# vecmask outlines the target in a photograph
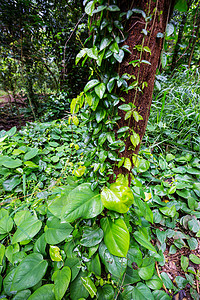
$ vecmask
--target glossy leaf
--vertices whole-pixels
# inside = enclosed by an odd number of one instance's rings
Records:
[[[137,242],[147,249],[152,250],[150,251],[156,252],[156,251],[153,245],[149,242],[147,238],[138,231],[135,231],[133,234],[133,235]]]
[[[17,230],[14,234],[12,240],[13,245],[15,243],[22,242],[22,241],[31,239],[38,233],[42,226],[42,222],[39,220],[38,220],[36,216],[33,216],[31,215],[18,225]]]
[[[98,96],[101,100],[102,99],[104,95],[106,89],[106,85],[104,83],[100,83],[100,84],[95,86],[95,92]]]
[[[73,222],[75,220],[79,218],[87,219],[92,218],[98,215],[102,212],[103,208],[103,205],[100,199],[100,195],[98,191],[99,190],[92,191],[91,188],[91,184],[89,183],[83,183],[74,189],[69,193],[67,197],[61,214],[61,218],[69,222]]]
[[[154,259],[146,257],[147,258],[144,258],[142,265],[138,271],[139,276],[144,280],[150,280],[152,277],[154,273],[155,266],[155,262]]]
[[[41,254],[32,253],[25,257],[16,269],[14,275],[11,288],[12,291],[20,291],[34,286],[35,285],[42,279],[46,272],[48,264],[47,261],[43,260],[43,258]]]
[[[118,183],[114,183],[110,185],[110,188],[104,187],[104,188],[101,193],[101,200],[104,206],[108,209],[116,211],[120,213],[126,213],[129,209],[129,208],[133,203],[134,199],[133,194],[130,188],[126,186],[122,185],[119,185]]]
[[[62,261],[62,256],[60,254],[60,249],[59,247],[50,245],[50,247],[49,251],[50,257],[52,261]]]
[[[66,292],[70,282],[71,276],[71,271],[69,267],[65,266],[60,270],[55,271],[54,275],[53,273],[54,287],[54,291],[56,300],[61,300]]]
[[[84,90],[85,93],[90,89],[97,85],[98,83],[99,85],[99,80],[95,79],[94,79],[92,80],[91,80],[85,85]]]
[[[123,275],[127,267],[127,259],[125,258],[120,257],[112,255],[109,251],[105,244],[102,243],[99,248],[99,254],[101,258],[102,263],[104,264],[108,271],[109,272],[115,277],[118,278],[122,278]]]
[[[37,300],[41,299],[48,300],[54,300],[56,299],[54,293],[54,285],[52,284],[47,284],[45,285],[44,285],[38,288],[28,299],[29,300]]]
[[[45,233],[45,238],[47,243],[53,245],[57,244],[61,242],[66,239],[68,235],[72,232],[73,228],[68,222],[63,221],[61,222],[58,218],[54,217],[50,219],[49,219],[46,224],[47,225]]]
[[[24,156],[24,160],[27,161],[35,157],[38,153],[39,149],[36,148],[32,148],[31,150],[27,152]]]
[[[113,255],[121,257],[126,257],[129,248],[130,238],[129,232],[125,223],[123,219],[120,218],[113,221],[109,218],[103,218],[100,223],[102,228],[104,232],[104,241],[110,253]]]
[[[103,230],[100,228],[95,228],[85,227],[83,230],[83,235],[81,241],[80,239],[80,244],[86,247],[92,247],[98,244],[102,241],[103,237]]]
[[[95,294],[96,296],[97,290],[97,289],[95,285],[92,280],[88,277],[81,277],[81,280],[83,285],[89,293],[92,298],[94,298]]]

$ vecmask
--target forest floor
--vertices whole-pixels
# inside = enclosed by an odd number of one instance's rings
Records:
[[[23,110],[27,105],[24,100],[26,99],[19,96],[18,95],[17,99],[14,99],[12,95],[2,95],[4,96],[0,96],[0,130],[8,130],[15,126],[19,129],[23,126],[25,126],[27,122],[31,121],[31,118],[25,116]]]

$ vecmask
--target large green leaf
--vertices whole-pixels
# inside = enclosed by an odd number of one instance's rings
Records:
[[[8,192],[12,191],[13,189],[21,183],[21,179],[19,175],[16,175],[12,177],[11,178],[4,181],[2,185],[3,185],[4,190]]]
[[[98,84],[100,85],[95,86],[95,91],[96,93],[99,97],[101,100],[103,97],[106,89],[106,85],[103,83]]]
[[[84,88],[84,92],[86,93],[87,91],[95,86],[100,83],[99,80],[95,79],[94,79],[92,80],[91,80],[88,82]]]
[[[10,159],[6,159],[2,164],[4,166],[8,168],[16,168],[22,165],[22,161],[19,159],[14,159],[8,158]]]
[[[0,234],[6,234],[12,230],[13,226],[13,222],[12,218],[8,215],[4,215],[6,216],[2,216],[4,217],[0,219]]]
[[[69,223],[64,221],[62,223],[58,218],[54,217],[50,219],[49,219],[46,224],[47,225],[45,233],[45,238],[47,243],[53,245],[57,244],[61,242],[66,239],[68,235],[72,232],[73,228]]]
[[[43,277],[46,272],[48,264],[47,261],[43,260],[43,256],[40,254],[32,253],[24,258],[18,266],[15,271],[12,283],[11,290],[12,291],[19,291],[32,287],[38,283]]]
[[[142,267],[138,270],[138,273],[140,277],[144,280],[150,280],[152,277],[154,272],[155,266],[155,262],[153,258],[152,258],[147,257],[143,259]]]
[[[138,231],[135,231],[133,234],[133,235],[137,242],[143,246],[144,247],[152,251],[156,252],[156,249],[154,247],[143,234]]]
[[[81,241],[80,239],[80,244],[86,247],[92,247],[98,244],[102,241],[103,237],[103,230],[101,228],[97,228],[85,227],[83,230],[83,235]]]
[[[69,285],[69,284],[71,277],[71,271],[69,267],[65,266],[60,270],[55,271],[55,272],[53,275],[54,284],[54,288],[55,296],[56,300],[61,300],[63,297]]]
[[[127,260],[128,259],[115,256],[110,253],[105,244],[101,243],[100,247],[99,248],[99,253],[102,262],[110,273],[115,277],[119,279],[121,279],[127,267]]]
[[[133,203],[134,199],[133,194],[130,188],[124,185],[121,185],[117,183],[114,183],[110,185],[110,188],[105,187],[102,191],[101,194],[101,200],[104,206],[108,209],[116,211],[120,213],[126,213],[129,209],[129,208]]]
[[[48,284],[44,285],[38,288],[28,299],[29,300],[54,300],[56,299],[54,293],[54,285],[52,284]]]
[[[65,205],[61,214],[61,218],[69,222],[73,222],[75,220],[79,218],[87,219],[95,217],[101,213],[103,209],[103,204],[102,204],[98,190],[92,191],[90,183],[83,183],[77,187],[69,193],[66,200]]]
[[[42,222],[39,220],[38,220],[36,216],[30,216],[24,220],[19,226],[18,224],[17,230],[14,234],[12,240],[12,244],[16,243],[31,239],[38,233],[42,226]]]
[[[65,209],[66,201],[68,194],[77,186],[67,185],[68,186],[64,187],[62,192],[61,195],[57,195],[54,199],[49,201],[49,203],[48,208],[51,213],[58,218],[60,218],[60,216],[64,214]]]
[[[31,292],[28,288],[27,290],[24,290],[17,293],[12,299],[13,300],[27,300],[31,294]]]
[[[70,284],[70,295],[71,299],[76,300],[80,300],[78,299],[83,298],[87,299],[89,295],[88,291],[87,290],[82,283],[81,277],[83,277],[87,276],[87,273],[81,271],[74,281]]]
[[[103,287],[99,287],[97,293],[97,299],[102,300],[113,300],[114,298],[114,290],[112,286],[108,284],[104,285]]]
[[[33,158],[38,154],[39,149],[37,148],[33,148],[27,152],[24,156],[24,160],[27,161],[28,161]]]
[[[130,238],[129,232],[125,223],[123,219],[120,218],[113,221],[109,218],[104,218],[102,219],[101,220],[101,226],[104,232],[104,241],[110,253],[113,255],[121,257],[126,257],[129,248]]]
[[[81,277],[81,280],[83,285],[89,293],[92,298],[96,295],[97,291],[97,289],[95,285],[92,280],[88,277]]]
[[[132,292],[132,299],[143,300],[154,300],[154,296],[152,295],[151,291],[146,285],[142,283],[138,283],[136,287],[135,286]]]

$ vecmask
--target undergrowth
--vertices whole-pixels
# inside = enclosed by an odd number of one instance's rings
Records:
[[[104,182],[92,180],[102,175],[101,169],[97,167],[95,152],[91,156],[88,164],[88,154],[92,150],[84,123],[86,111],[79,115],[80,125],[75,118],[70,125],[66,119],[44,123],[34,122],[17,131],[14,127],[8,132],[0,131],[0,162],[1,166],[0,175],[1,204],[0,215],[0,271],[1,299],[73,299],[145,299],[171,299],[173,295],[181,290],[186,289],[194,300],[199,299],[198,290],[199,273],[198,266],[200,259],[198,255],[200,231],[200,160],[198,140],[199,121],[198,82],[188,87],[184,86],[184,81],[177,76],[161,84],[167,87],[162,91],[155,91],[155,98],[147,134],[132,171],[132,184],[129,190],[126,178],[122,176],[114,183],[103,188]],[[179,255],[180,274],[173,279],[163,267],[174,253]],[[134,198],[121,198],[123,193],[130,196],[130,190]],[[173,137],[180,139],[173,147]],[[191,115],[186,118],[184,113],[190,111]],[[189,133],[186,137],[186,127]],[[119,187],[123,186],[123,192]]]

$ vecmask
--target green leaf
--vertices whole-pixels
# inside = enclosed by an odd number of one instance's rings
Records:
[[[151,279],[154,273],[155,266],[155,262],[154,259],[147,257],[143,259],[143,262],[141,267],[138,271],[139,276],[144,280],[148,280]]]
[[[154,299],[165,300],[171,300],[171,297],[165,292],[161,290],[155,290],[157,291],[153,291],[153,293]]]
[[[176,208],[174,204],[172,207],[163,207],[158,209],[162,212],[161,213],[165,215],[173,218],[176,214]]]
[[[118,107],[118,108],[124,111],[126,111],[126,112],[131,110],[131,108],[130,104],[123,104]]]
[[[142,216],[148,221],[152,223],[153,223],[153,214],[148,204],[142,200],[141,201],[140,197],[136,196],[134,198],[134,204],[138,207],[140,211]]]
[[[161,273],[161,277],[165,286],[166,286],[166,288],[171,290],[172,289],[173,290],[175,288],[172,282],[167,273],[163,272]]]
[[[137,242],[147,249],[151,250],[152,251],[157,253],[154,247],[148,240],[145,236],[138,231],[135,231],[133,234],[133,235]]]
[[[76,57],[75,64],[77,65],[81,58],[82,58],[86,55],[87,51],[87,48],[83,48],[77,55]]]
[[[134,132],[133,132],[130,138],[131,142],[135,148],[138,144],[139,146],[140,141],[140,137],[139,134],[138,134]]]
[[[32,292],[28,289],[26,290],[24,290],[17,293],[12,299],[13,300],[26,300],[30,297],[31,293]]]
[[[95,79],[94,79],[92,80],[91,80],[85,85],[84,90],[85,93],[90,89],[94,87],[95,86],[100,83],[99,80]]]
[[[154,290],[158,290],[162,288],[163,284],[162,280],[157,276],[155,274],[150,280],[146,281],[146,285],[151,289]]]
[[[182,268],[185,273],[189,265],[189,259],[185,256],[182,255],[181,258],[181,268]]]
[[[81,241],[80,239],[80,244],[86,247],[92,247],[98,244],[102,241],[103,237],[103,230],[101,228],[97,228],[85,227],[83,230],[83,235]]]
[[[177,0],[174,8],[180,11],[181,12],[186,12],[188,8],[186,0]]]
[[[22,161],[19,159],[13,159],[9,158],[9,160],[7,159],[6,161],[2,162],[2,165],[7,168],[12,168],[10,169],[14,168],[17,168],[22,165]]]
[[[0,244],[0,265],[2,265],[3,257],[4,259],[5,250],[5,246],[2,244]]]
[[[45,300],[54,300],[56,299],[54,293],[54,285],[52,284],[47,284],[45,285],[44,285],[38,288],[28,299],[29,300],[40,300],[38,299]]]
[[[146,285],[142,283],[138,283],[136,287],[135,286],[132,292],[132,298],[130,299],[145,300],[154,300],[154,298],[150,290]]]
[[[86,6],[85,9],[85,13],[89,15],[90,16],[94,15],[93,14],[93,13],[95,6],[95,2],[94,1],[90,1]]]
[[[99,252],[101,259],[102,262],[110,273],[115,277],[121,279],[127,267],[127,259],[125,258],[115,256],[110,253],[105,244],[101,243],[100,247],[99,248]]]
[[[87,299],[89,295],[88,291],[84,286],[82,282],[81,277],[86,277],[87,275],[87,273],[81,271],[77,277],[70,285],[70,298],[74,300],[79,300],[83,298]]]
[[[81,280],[83,285],[89,293],[92,298],[96,295],[97,291],[97,289],[92,280],[88,277],[81,277]]]
[[[150,166],[150,162],[144,159],[140,159],[138,164],[137,167],[137,172],[140,173],[146,172],[149,168]]]
[[[125,275],[124,281],[124,285],[129,284],[133,284],[139,282],[141,280],[139,275],[138,274],[138,270],[133,269],[133,267],[127,267],[127,269]]]
[[[167,24],[166,31],[166,35],[167,37],[173,34],[174,32],[174,28],[173,24]]]
[[[91,188],[91,184],[89,183],[83,183],[71,191],[66,198],[66,199],[61,215],[60,213],[61,218],[69,222],[73,222],[75,220],[79,218],[87,219],[95,217],[101,213],[103,209],[103,204],[102,204],[98,190],[92,191]]]
[[[70,282],[71,276],[71,271],[69,267],[67,265],[60,270],[55,271],[53,275],[54,285],[54,291],[56,300],[61,300],[66,292]]]
[[[13,189],[21,183],[21,179],[19,175],[14,175],[16,176],[11,177],[11,179],[8,179],[4,181],[2,185],[3,185],[3,189],[8,192],[12,191]]]
[[[93,256],[91,260],[87,263],[87,267],[88,271],[93,273],[97,276],[101,276],[101,264],[98,253],[97,254]]]
[[[39,220],[38,220],[36,216],[30,216],[23,221],[23,222],[18,225],[17,230],[14,234],[12,240],[12,244],[16,243],[31,239],[38,233],[42,226],[42,222]]]
[[[120,49],[119,48],[119,53],[114,53],[114,58],[120,63],[122,63],[124,56],[124,51]]]
[[[193,254],[191,254],[190,253],[189,258],[194,264],[200,264],[200,257],[197,256]]]
[[[104,95],[106,89],[106,85],[103,83],[98,84],[100,85],[95,86],[95,92],[98,96],[101,100],[102,99]]]
[[[114,44],[113,42],[109,48],[113,53],[119,53],[119,47],[117,43],[118,42],[114,42]]]
[[[3,216],[0,220],[0,234],[4,235],[5,234],[9,233],[12,230],[13,226],[13,221],[11,217],[8,215]]]
[[[110,38],[105,37],[101,40],[100,47],[100,51],[102,51],[104,49],[108,46],[109,46],[110,42],[111,44],[112,39]]]
[[[134,199],[133,194],[130,188],[124,185],[119,185],[118,183],[114,183],[110,185],[110,188],[104,187],[101,193],[101,200],[104,206],[108,209],[116,211],[120,213],[126,213],[129,209],[129,208],[133,203]]]
[[[129,248],[127,256],[128,260],[128,265],[131,269],[132,268],[134,263],[135,264],[139,267],[141,266],[143,260],[142,253],[136,246],[130,246],[130,250]]]
[[[73,227],[67,222],[63,221],[61,222],[58,218],[54,217],[50,219],[49,219],[46,224],[47,225],[45,233],[45,238],[47,243],[53,245],[57,244],[61,242],[67,238],[67,236],[69,236],[73,229]]]
[[[105,110],[101,108],[99,109],[97,109],[96,114],[96,119],[97,123],[99,123],[105,118],[106,114],[106,110]]]
[[[80,270],[80,266],[81,262],[79,258],[76,258],[70,257],[66,259],[65,262],[65,266],[68,266],[71,270],[71,281],[73,281],[77,276]]]
[[[107,9],[108,10],[112,12],[120,11],[120,8],[116,5],[109,5]]]
[[[114,295],[115,293],[113,288],[110,284],[106,284],[102,287],[98,287],[97,294],[97,299],[102,300],[100,299],[105,300],[112,300],[114,299]]]
[[[104,232],[104,241],[110,253],[113,255],[121,257],[126,257],[129,248],[130,238],[129,232],[125,223],[123,219],[120,218],[113,221],[109,218],[103,218],[100,223],[102,228]]]
[[[125,158],[124,165],[124,167],[130,171],[132,166],[131,160],[129,158]]]
[[[27,152],[24,156],[24,160],[27,161],[35,157],[38,153],[39,149],[36,148],[32,148],[31,150]]]
[[[48,264],[47,261],[43,260],[43,256],[40,254],[32,253],[25,257],[18,266],[15,271],[12,283],[11,290],[12,291],[20,291],[34,286],[35,285],[42,279],[46,272]]]

